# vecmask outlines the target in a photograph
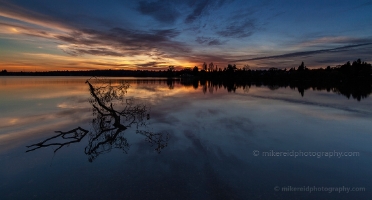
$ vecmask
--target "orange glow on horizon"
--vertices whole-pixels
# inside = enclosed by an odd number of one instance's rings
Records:
[[[137,66],[143,64],[150,63],[151,61],[146,62],[142,59],[142,63],[138,63],[134,60],[119,58],[115,58],[107,56],[93,56],[79,57],[48,54],[24,53],[26,54],[18,55],[12,55],[0,60],[0,70],[6,70],[9,72],[34,72],[57,71],[77,71],[100,70],[148,70],[150,71],[167,70],[169,66],[174,66],[176,70],[181,70],[187,68],[191,69],[195,66],[199,67],[199,71],[203,63],[199,63],[184,61],[173,60],[163,64],[145,67]],[[22,59],[16,59],[20,57],[22,55]]]

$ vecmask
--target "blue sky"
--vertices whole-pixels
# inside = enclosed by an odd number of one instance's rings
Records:
[[[263,68],[272,67],[289,68],[298,66],[303,60],[308,67],[320,67],[333,66],[360,58],[368,62],[372,61],[372,0],[348,1],[319,0],[307,1],[273,1],[269,0],[253,1],[223,0],[212,1],[206,0],[120,1],[116,0],[98,1],[79,1],[65,0],[61,1],[33,0],[0,0],[0,65],[9,71],[104,69],[164,69],[168,66],[186,67],[201,66],[203,62],[213,62],[220,67],[226,67],[227,63],[236,64],[240,67],[248,64],[252,68]]]

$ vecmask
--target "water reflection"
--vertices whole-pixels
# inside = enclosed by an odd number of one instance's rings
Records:
[[[168,134],[162,133],[156,133],[149,131],[139,129],[147,126],[147,122],[150,118],[146,104],[142,103],[136,103],[136,99],[127,99],[125,96],[130,85],[129,83],[124,81],[116,82],[110,80],[96,79],[88,79],[85,84],[88,84],[91,97],[89,101],[92,107],[94,118],[92,120],[92,130],[88,130],[80,127],[67,131],[56,131],[57,135],[48,138],[41,142],[27,146],[28,152],[45,147],[53,146],[58,147],[53,151],[56,152],[63,147],[71,144],[80,142],[88,135],[89,139],[88,144],[85,148],[85,152],[89,157],[90,163],[101,154],[109,152],[113,149],[120,149],[126,153],[129,149],[129,144],[124,134],[127,129],[131,127],[136,127],[136,133],[144,136],[145,140],[149,142],[151,146],[155,146],[155,150],[160,153],[162,149],[166,147],[169,138]]]
[[[304,89],[304,97],[299,93],[297,84],[293,89],[279,84],[260,83],[219,82],[177,79],[129,79],[111,78],[105,81],[92,79],[85,84],[86,78],[67,77],[63,78],[35,79],[28,86],[26,78],[21,85],[16,77],[14,83],[1,88],[3,92],[0,129],[0,148],[8,148],[1,151],[0,178],[3,182],[0,186],[1,199],[24,199],[32,196],[43,199],[95,199],[99,198],[124,199],[152,199],[156,197],[167,199],[329,199],[339,199],[346,194],[275,192],[274,186],[326,186],[369,187],[371,183],[371,115],[370,111],[372,99],[350,100],[333,92],[320,92]],[[252,156],[254,150],[262,152],[295,150],[310,151],[360,151],[360,157],[328,158],[300,157],[302,158]],[[367,192],[351,193],[345,198],[362,199],[372,194]],[[168,139],[166,134],[156,133],[163,130],[171,136],[171,144],[166,147]],[[149,153],[149,149],[161,150],[161,154]],[[49,155],[54,151],[58,151],[58,159]],[[26,149],[34,153],[23,154]],[[85,161],[88,157],[95,165]],[[80,150],[87,154],[75,153]],[[51,147],[48,151],[42,147]],[[121,154],[128,151],[128,155]]]
[[[205,80],[197,80],[181,79],[180,84],[187,86],[193,86],[196,90],[200,84],[202,88],[203,93],[209,92],[210,94],[219,89],[223,89],[229,92],[234,92],[241,87],[246,93],[252,85],[258,87],[265,86],[272,90],[276,90],[280,88],[286,88],[288,87],[294,90],[297,90],[301,96],[305,96],[305,91],[311,89],[315,91],[321,91],[325,90],[328,92],[333,92],[345,96],[349,99],[351,97],[359,101],[362,99],[367,98],[372,92],[372,86],[371,82],[362,82],[346,83],[333,84],[318,82],[269,82],[271,81],[253,82],[236,81],[226,80],[222,81],[215,80],[211,81]]]
[[[219,90],[225,90],[228,92],[235,92],[239,89],[243,89],[243,91],[247,93],[252,86],[259,87],[266,87],[272,90],[276,90],[282,88],[289,88],[297,91],[302,97],[305,96],[305,92],[310,90],[317,91],[324,91],[336,93],[344,96],[348,98],[348,99],[352,98],[360,101],[368,97],[372,92],[372,81],[349,82],[345,83],[341,82],[336,84],[327,82],[315,81],[302,82],[298,81],[263,81],[255,82],[236,80],[212,80],[188,78],[174,79],[167,78],[169,79],[157,80],[150,80],[152,79],[144,80],[133,80],[134,83],[139,84],[152,84],[161,85],[165,83],[170,90],[174,89],[176,85],[180,85],[189,88],[194,88],[195,90],[201,87],[203,93],[213,93]]]

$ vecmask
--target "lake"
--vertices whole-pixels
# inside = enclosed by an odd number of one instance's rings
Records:
[[[307,90],[303,93],[296,88],[253,85],[243,87],[220,85],[209,82],[186,81],[148,78],[107,78],[71,77],[0,77],[0,199],[195,199],[369,199],[372,195],[372,101],[370,97],[359,99],[352,96],[348,97],[335,90]]]

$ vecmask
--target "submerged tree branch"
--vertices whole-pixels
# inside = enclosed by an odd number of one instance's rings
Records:
[[[53,151],[56,152],[64,146],[74,143],[79,143],[88,133],[89,137],[88,145],[85,149],[85,154],[89,155],[89,161],[91,162],[101,154],[109,152],[115,148],[122,149],[125,153],[130,148],[126,138],[123,136],[123,132],[134,124],[136,124],[137,132],[145,136],[147,141],[151,143],[151,146],[156,145],[156,150],[159,154],[162,149],[166,147],[169,138],[168,133],[164,138],[162,133],[153,133],[148,131],[138,130],[139,126],[146,126],[145,115],[149,119],[146,106],[142,104],[133,104],[133,99],[126,101],[126,104],[123,110],[119,111],[114,108],[115,103],[124,103],[124,96],[129,86],[128,84],[121,84],[117,86],[113,86],[110,81],[98,87],[94,87],[90,82],[90,78],[86,82],[88,85],[92,99],[89,100],[93,108],[93,113],[92,126],[93,130],[89,131],[80,127],[71,130],[66,132],[60,131],[55,131],[59,134],[32,145],[27,146],[27,148],[33,148],[26,151],[27,153],[43,147],[54,146],[58,147]],[[66,142],[50,142],[58,139],[69,140]]]
[[[60,133],[59,134],[50,138],[44,140],[44,141],[31,145],[27,146],[27,148],[33,148],[26,151],[27,152],[33,151],[35,150],[44,147],[53,146],[57,146],[58,148],[53,151],[56,152],[61,148],[66,145],[72,144],[73,143],[77,143],[81,141],[87,134],[89,131],[80,127],[76,128],[66,132],[59,131],[55,131],[56,133]],[[63,139],[74,139],[72,140],[67,142],[59,143],[46,143],[49,141],[55,139],[57,139],[59,137]]]

